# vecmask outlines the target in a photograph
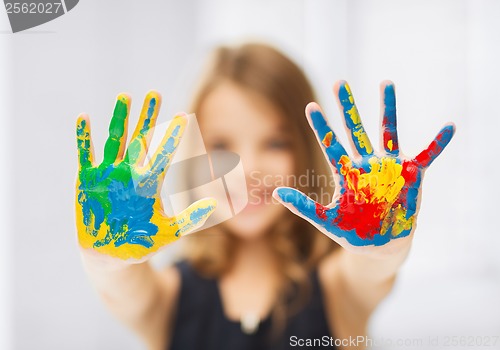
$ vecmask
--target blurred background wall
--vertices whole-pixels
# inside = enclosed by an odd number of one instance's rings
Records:
[[[56,20],[24,32],[11,35],[5,11],[0,10],[0,70],[2,158],[2,216],[0,254],[0,348],[22,350],[41,349],[143,349],[141,342],[109,314],[84,276],[76,244],[73,210],[73,188],[77,166],[74,133],[76,115],[84,111],[91,115],[96,154],[100,158],[116,94],[125,90],[133,97],[131,126],[135,123],[144,94],[153,87],[163,93],[164,101],[160,117],[166,120],[176,112],[185,109],[207,53],[215,44],[254,40],[270,42],[294,58],[307,72],[335,129],[343,129],[330,89],[338,78],[349,81],[370,136],[378,135],[380,80],[392,79],[397,85],[400,144],[405,154],[414,155],[427,145],[444,123],[451,120],[457,124],[457,135],[441,158],[430,168],[424,182],[422,206],[413,249],[400,274],[395,289],[374,314],[369,331],[373,337],[397,338],[435,335],[500,335],[500,238],[498,224],[498,168],[495,163],[498,151],[500,58],[499,34],[500,2],[494,0],[380,1],[358,0],[257,0],[111,1],[81,0],[76,8]]]

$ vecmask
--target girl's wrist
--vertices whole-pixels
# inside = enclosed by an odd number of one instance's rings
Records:
[[[119,271],[125,270],[132,265],[126,262],[126,261],[101,254],[96,251],[92,249],[79,247],[83,263],[87,269],[97,269],[101,271],[106,271],[110,272]]]

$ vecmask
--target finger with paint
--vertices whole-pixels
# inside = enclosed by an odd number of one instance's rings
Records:
[[[415,227],[419,204],[422,179],[425,170],[445,148],[453,136],[455,129],[453,124],[446,125],[426,149],[411,160],[400,153],[396,120],[396,104],[394,84],[385,80],[381,85],[382,108],[381,145],[379,152],[375,152],[363,125],[349,86],[345,81],[340,81],[333,87],[352,147],[354,156],[350,157],[327,122],[319,106],[315,103],[310,103],[306,109],[306,116],[329,163],[335,179],[335,190],[332,202],[326,206],[314,201],[298,190],[287,187],[280,187],[274,191],[273,196],[290,210],[315,226],[322,232],[346,248],[359,251],[371,246],[387,246],[396,239],[410,236]]]
[[[394,85],[390,82],[383,82],[381,85],[382,107],[383,105],[382,115],[381,136],[382,146],[385,152],[397,156],[399,155],[399,147],[397,130],[396,111],[396,101]]]
[[[187,122],[185,115],[177,115],[172,121],[151,162],[147,165],[143,165],[154,130],[161,103],[161,95],[155,91],[150,91],[146,96],[139,120],[128,147],[126,147],[128,119],[131,100],[128,95],[122,93],[118,96],[109,128],[109,135],[105,145],[103,162],[95,166],[88,115],[81,114],[77,122],[77,139],[79,166],[76,187],[76,219],[79,242],[82,248],[94,250],[98,253],[130,262],[140,262],[145,260],[159,249],[201,226],[216,208],[216,201],[211,198],[202,199],[194,203],[175,217],[168,217],[164,212],[160,197],[161,188],[164,176],[179,144]]]
[[[364,128],[350,88],[345,81],[340,81],[334,85],[334,93],[337,97],[337,101],[340,109],[344,117],[343,120],[346,127],[351,144],[356,151],[356,155],[366,156],[373,153],[373,148],[370,140]]]
[[[128,147],[125,159],[128,163],[137,165],[141,167],[146,156],[153,134],[153,129],[155,126],[161,104],[161,95],[155,91],[150,91],[145,98],[138,122]]]

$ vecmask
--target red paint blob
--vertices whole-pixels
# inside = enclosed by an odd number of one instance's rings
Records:
[[[432,141],[428,148],[415,157],[415,159],[421,166],[426,167],[431,163],[435,156],[436,155],[440,153],[442,147],[440,146],[436,140]],[[437,138],[440,139],[440,137]]]
[[[418,165],[413,161],[404,161],[402,164],[402,169],[401,174],[405,180],[405,183],[408,184],[408,182],[413,183],[417,182],[417,178],[419,170]]]
[[[321,219],[325,221],[326,220],[327,220],[326,212],[328,209],[328,208],[319,203],[316,203],[316,215]]]
[[[381,216],[388,204],[384,202],[377,203],[363,202],[356,201],[354,191],[347,188],[339,204],[338,215],[334,221],[340,228],[346,231],[354,230],[358,236],[363,239],[373,239],[374,235],[379,234],[382,226]]]

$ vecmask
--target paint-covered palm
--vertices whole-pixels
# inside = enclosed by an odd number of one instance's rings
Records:
[[[314,201],[296,189],[285,187],[277,188],[274,193],[274,197],[295,213],[312,223],[322,232],[346,248],[355,251],[372,251],[366,246],[383,246],[389,248],[396,239],[410,236],[415,228],[419,205],[421,184],[425,170],[447,145],[454,135],[454,124],[445,125],[429,146],[414,158],[404,157],[399,150],[396,123],[396,107],[394,85],[390,82],[383,82],[381,86],[383,108],[381,141],[384,149],[375,153],[363,126],[349,87],[345,81],[335,84],[334,91],[344,116],[345,125],[355,150],[353,158],[349,156],[326,121],[318,105],[312,102],[306,109],[306,115],[331,166],[335,180],[335,191],[332,203],[326,206]],[[397,241],[404,244],[404,240]]]
[[[216,203],[214,199],[203,199],[191,205],[176,217],[169,217],[164,213],[160,197],[160,192],[165,173],[179,143],[187,122],[185,115],[176,116],[171,123],[157,151],[148,164],[143,165],[161,104],[161,96],[153,90],[147,94],[138,124],[126,150],[130,97],[124,93],[118,96],[109,130],[109,136],[105,145],[103,163],[94,167],[89,118],[85,115],[80,115],[77,122],[77,140],[79,156],[79,167],[76,188],[76,217],[79,242],[81,246],[111,257],[134,262],[143,261],[162,247],[176,240],[185,234],[201,226],[215,209]]]

